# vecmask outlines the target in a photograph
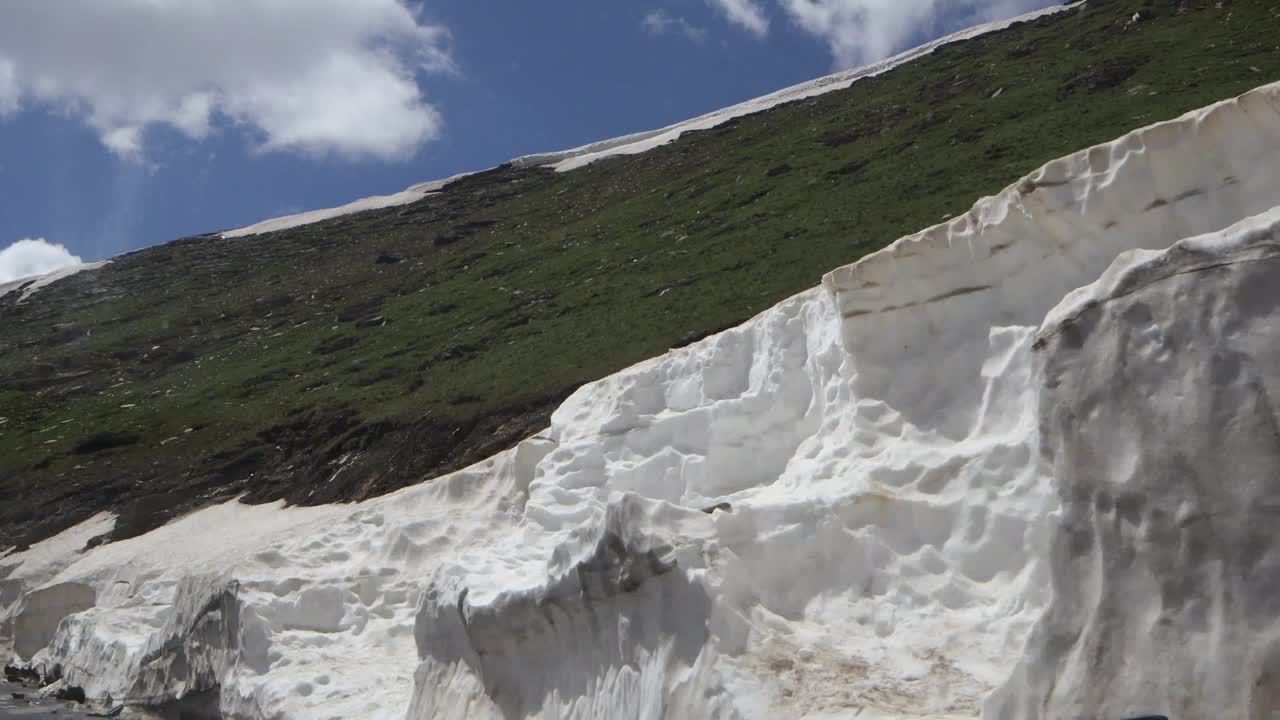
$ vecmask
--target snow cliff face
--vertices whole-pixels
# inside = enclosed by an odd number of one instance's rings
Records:
[[[1053,467],[1063,511],[1050,557],[1056,595],[1029,644],[1026,661],[988,708],[995,718],[1126,717],[1159,712],[1171,717],[1270,720],[1280,708],[1280,545],[1274,532],[1280,521],[1280,414],[1280,207],[1220,233],[1182,241],[1165,253],[1127,253],[1098,281],[1068,298],[1044,325],[1036,358],[1043,384],[1040,413],[1045,452]]]
[[[797,709],[811,717],[867,710],[866,716],[972,716],[985,689],[1002,677],[1043,601],[1041,556],[1049,489],[1032,452],[1033,415],[1024,368],[1031,332],[1005,332],[980,384],[1000,419],[983,414],[966,437],[956,442],[915,426],[879,398],[853,395],[857,372],[842,344],[839,321],[827,292],[815,289],[768,311],[752,323],[589,386],[574,396],[553,416],[550,452],[537,464],[517,532],[441,571],[424,597],[417,621],[420,660],[413,717],[607,717],[777,717]],[[657,569],[628,593],[634,567]]]
[[[206,509],[142,537],[81,552],[70,535],[0,559],[0,643],[25,662],[53,667],[94,695],[149,703],[199,695],[232,717],[973,718],[1046,718],[1141,711],[1207,717],[1188,680],[1221,666],[1203,703],[1232,698],[1242,713],[1273,709],[1275,548],[1266,535],[1271,477],[1269,388],[1274,360],[1270,209],[1280,204],[1280,84],[1056,161],[950,223],[901,240],[738,327],[583,387],[556,412],[548,431],[465,471],[358,505],[305,508],[229,504]]]

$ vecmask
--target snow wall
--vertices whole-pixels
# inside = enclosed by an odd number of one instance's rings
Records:
[[[179,698],[237,718],[1070,718],[1162,713],[1178,718],[1262,718],[1280,707],[1279,543],[1269,532],[1279,511],[1277,420],[1269,400],[1280,379],[1280,273],[1276,272],[1280,195],[1280,83],[1052,162],[960,218],[910,237],[825,277],[822,286],[788,299],[743,325],[583,387],[557,410],[547,431],[471,468],[361,504],[307,508],[226,504],[199,511],[142,537],[85,550],[114,520],[104,515],[24,552],[0,555],[0,650],[85,688],[91,697],[154,705]]]
[[[1025,662],[988,705],[990,718],[1133,717],[1158,710],[1172,718],[1221,718],[1271,720],[1280,710],[1280,475],[1280,215],[1280,207],[1221,232],[1182,241],[1166,252],[1131,253],[1116,262],[1103,278],[1060,303],[1040,332],[1036,363],[1041,386],[1040,415],[1043,450],[1052,466],[1063,508],[1049,559],[1055,595],[1028,645]]]

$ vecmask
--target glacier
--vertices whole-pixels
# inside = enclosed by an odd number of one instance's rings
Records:
[[[84,688],[91,698],[154,706],[181,699],[235,718],[996,718],[1003,720],[1150,714],[1261,719],[1280,706],[1279,542],[1274,541],[1277,419],[1270,400],[1277,385],[1280,212],[1280,84],[1273,84],[1049,163],[958,218],[895,242],[739,326],[584,386],[563,403],[544,432],[465,470],[362,503],[308,508],[228,503],[206,508],[132,540],[94,545],[115,520],[103,514],[27,550],[0,553],[0,653]]]

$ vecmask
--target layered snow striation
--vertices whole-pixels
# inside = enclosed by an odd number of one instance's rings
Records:
[[[1172,717],[1259,717],[1274,708],[1276,544],[1266,535],[1274,512],[1274,422],[1268,401],[1275,374],[1273,246],[1280,193],[1280,85],[1272,85],[1051,163],[954,221],[901,240],[735,328],[583,387],[557,410],[547,431],[467,470],[360,504],[306,508],[225,504],[194,513],[147,535],[86,550],[85,541],[110,529],[105,517],[20,553],[0,555],[0,644],[21,663],[59,671],[91,696],[152,705],[192,697],[231,718],[374,718],[1049,718],[1167,713]]]

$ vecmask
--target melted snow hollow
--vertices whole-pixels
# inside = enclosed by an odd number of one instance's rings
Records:
[[[1280,204],[1280,88],[1277,83],[1053,162],[955,220],[897,241],[737,327],[582,387],[555,412],[548,430],[466,470],[363,503],[307,508],[229,503],[201,510],[144,536],[82,551],[112,520],[103,516],[23,552],[0,555],[0,648],[22,664],[54,667],[91,696],[146,704],[194,696],[237,718],[975,718],[1052,718],[1099,710],[1215,717],[1205,705],[1257,681],[1234,708],[1265,708],[1280,653],[1273,611],[1278,546],[1260,529],[1274,506],[1276,459],[1255,447],[1267,437],[1257,388],[1276,383],[1276,363],[1215,360],[1215,372],[1196,376],[1197,357],[1160,349],[1162,318],[1194,316],[1175,337],[1255,343],[1246,358],[1274,358],[1280,343],[1256,329],[1275,325],[1277,274],[1263,275],[1280,216],[1265,213]],[[1219,659],[1233,672],[1200,701],[1189,695],[1187,677]],[[1165,399],[1144,433],[1129,430],[1148,392]],[[1183,442],[1191,470],[1156,463]],[[1165,491],[1163,472],[1186,474],[1158,503],[1133,501]],[[1213,300],[1236,286],[1253,288],[1249,303]],[[1242,416],[1252,443],[1228,443]],[[1250,514],[1242,528],[1221,512],[1243,508]],[[1095,346],[1073,329],[1087,315]],[[1195,270],[1201,284],[1173,281]]]

